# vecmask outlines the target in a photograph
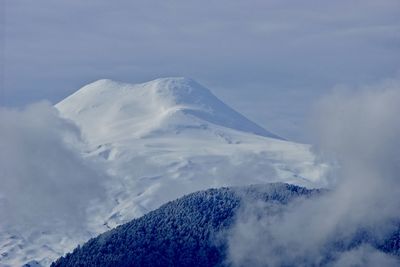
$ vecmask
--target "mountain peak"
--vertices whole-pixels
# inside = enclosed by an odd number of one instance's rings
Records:
[[[162,98],[168,98],[174,102],[174,104],[201,104],[206,105],[210,99],[215,97],[209,90],[194,80],[190,78],[180,77],[168,77],[166,78],[161,78],[157,79],[141,84],[143,86],[148,87],[150,91]]]
[[[211,92],[193,79],[184,77],[165,77],[138,84],[131,84],[108,79],[100,79],[88,84],[77,91],[67,99],[74,96],[76,98],[82,98],[89,94],[92,98],[96,95],[111,94],[114,90],[114,94],[118,94],[118,91],[132,91],[132,93],[139,91],[143,88],[146,92],[144,93],[153,97],[163,98],[163,100],[169,100],[173,102],[170,104],[184,104],[186,101],[200,103],[200,100],[205,101],[205,97],[213,96]],[[196,100],[193,98],[200,98]]]
[[[209,90],[208,89],[204,87],[196,81],[194,79],[185,77],[166,77],[164,78],[160,78],[143,83],[143,85],[145,85],[154,86],[159,88],[162,90],[180,90],[188,92],[199,91],[205,91],[209,92]]]
[[[165,77],[159,78],[146,82],[147,83],[155,83],[167,85],[170,84],[185,84],[196,83],[198,84],[194,79],[181,76],[183,77]]]
[[[159,78],[142,83],[134,84],[126,83],[106,78],[97,80],[88,84],[76,92],[78,92],[87,88],[98,87],[121,86],[126,86],[139,85],[145,87],[156,87],[167,90],[170,89],[182,89],[187,88],[205,90],[209,90],[199,84],[198,82],[191,78],[185,77],[162,77],[164,78]]]
[[[82,128],[84,132],[91,132],[96,135],[103,130],[103,135],[113,135],[122,128],[130,129],[130,134],[137,137],[144,136],[154,131],[163,132],[167,130],[192,128],[201,125],[212,125],[268,137],[279,138],[234,110],[221,101],[206,88],[192,79],[181,77],[161,78],[139,84],[129,84],[106,79],[102,79],[89,84],[79,90],[56,105],[63,115],[77,122]]]

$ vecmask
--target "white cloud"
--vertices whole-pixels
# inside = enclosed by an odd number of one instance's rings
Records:
[[[381,266],[390,267],[394,267],[399,266],[399,261],[394,256],[388,255],[377,250],[367,245],[363,245],[363,246],[347,252],[343,253],[334,265],[334,267],[352,267],[356,266],[371,267]]]
[[[77,127],[70,122],[60,118],[56,109],[44,102],[32,105],[22,110],[0,108],[0,115],[0,204],[1,224],[5,227],[21,227],[45,229],[43,225],[53,225],[57,222],[69,227],[75,224],[81,224],[86,218],[86,209],[91,201],[96,198],[102,196],[103,192],[102,184],[103,176],[98,173],[93,166],[89,166],[72,147],[80,144],[80,133]]]
[[[381,84],[348,93],[338,92],[323,99],[316,109],[313,130],[318,132],[320,149],[330,158],[335,159],[339,167],[334,169],[330,176],[334,181],[330,192],[314,201],[301,200],[288,206],[277,216],[260,215],[260,209],[248,203],[238,217],[238,221],[232,229],[229,238],[229,260],[236,266],[278,266],[287,265],[306,266],[323,264],[328,250],[339,263],[348,264],[357,259],[367,266],[386,266],[383,264],[399,264],[398,260],[370,248],[360,247],[341,255],[339,251],[332,250],[332,244],[339,240],[345,247],[350,245],[355,235],[362,229],[372,230],[375,239],[381,240],[398,227],[394,222],[399,220],[398,213],[400,209],[400,190],[398,186],[400,179],[400,116],[400,85],[398,81],[392,80]]]

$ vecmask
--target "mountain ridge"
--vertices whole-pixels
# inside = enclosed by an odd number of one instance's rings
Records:
[[[227,250],[225,236],[226,232],[235,221],[236,212],[248,201],[261,201],[276,209],[300,197],[309,198],[319,195],[321,191],[316,189],[308,189],[282,183],[271,183],[273,184],[253,185],[242,187],[232,187],[214,188],[192,193],[164,204],[159,208],[139,218],[104,233],[82,245],[53,263],[51,267],[84,266],[177,266],[227,266],[226,262]]]
[[[143,216],[93,238],[83,245],[76,248],[71,252],[60,258],[50,266],[55,267],[84,266],[184,266],[254,266],[245,264],[237,265],[230,261],[229,239],[238,220],[246,218],[249,214],[248,206],[257,206],[257,216],[261,216],[263,221],[276,217],[282,216],[302,201],[318,201],[327,194],[328,190],[311,189],[282,183],[272,183],[270,184],[260,184],[241,187],[232,187],[214,188],[189,194],[167,203]],[[339,266],[341,255],[360,247],[370,246],[385,255],[397,260],[400,256],[400,225],[398,225],[382,237],[376,229],[364,229],[360,226],[358,231],[348,237],[337,236],[335,233],[322,243],[320,255],[315,259],[311,252],[309,257],[298,257],[295,262],[288,260],[286,264],[278,264],[272,259],[265,257],[263,266]],[[355,264],[345,266],[360,266]],[[277,257],[281,256],[277,250]],[[271,243],[277,242],[271,239]]]
[[[108,79],[101,79],[85,86],[56,105],[62,112],[79,123],[79,118],[92,111],[100,115],[110,116],[109,120],[104,122],[109,125],[117,121],[130,123],[148,129],[137,136],[141,137],[166,125],[176,124],[177,128],[182,129],[191,127],[194,119],[198,121],[198,125],[206,123],[272,138],[283,139],[251,121],[221,101],[206,88],[190,78],[179,77],[157,78],[151,81],[139,84],[133,84],[118,82]],[[113,112],[114,116],[108,114]],[[138,121],[140,116],[142,120]]]
[[[321,178],[327,166],[317,163],[309,145],[297,144],[283,140],[263,129],[261,134],[255,134],[260,127],[229,107],[211,93],[211,91],[191,79],[179,77],[177,78],[162,78],[139,84],[128,84],[105,79],[89,84],[56,105],[62,116],[72,120],[80,127],[85,137],[87,145],[85,154],[89,158],[102,161],[106,171],[118,180],[122,179],[125,188],[114,189],[132,193],[117,202],[120,207],[113,212],[105,224],[114,226],[127,221],[157,207],[166,201],[174,199],[184,194],[214,186],[244,185],[251,183],[284,181],[301,185],[320,186],[324,183]],[[125,204],[129,198],[131,204]]]

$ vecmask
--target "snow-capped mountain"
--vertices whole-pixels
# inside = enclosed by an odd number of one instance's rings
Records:
[[[282,181],[316,187],[322,186],[321,175],[327,166],[317,164],[309,146],[285,141],[246,118],[226,105],[205,88],[193,80],[185,78],[163,78],[141,84],[128,84],[105,80],[99,80],[84,87],[56,105],[61,115],[73,121],[81,128],[88,145],[86,153],[89,158],[101,158],[108,174],[119,182],[112,185],[117,204],[113,207],[113,211],[106,220],[107,225],[114,226],[145,213],[168,201],[194,191],[213,187],[233,185],[244,185],[263,182]]]
[[[67,117],[73,120],[83,127],[91,142],[106,142],[129,138],[144,138],[163,131],[177,133],[186,129],[207,127],[211,124],[268,137],[279,138],[235,111],[217,98],[207,89],[191,79],[183,78],[162,78],[142,84],[135,85],[116,82],[111,80],[99,80],[84,87],[58,104],[57,108]]]
[[[85,86],[56,105],[61,116],[75,123],[81,130],[85,142],[77,145],[85,161],[95,164],[108,180],[104,185],[107,193],[94,203],[87,204],[88,220],[80,222],[80,230],[62,229],[36,229],[28,233],[16,233],[5,230],[0,230],[2,256],[0,264],[9,265],[24,263],[30,260],[36,260],[45,265],[73,248],[87,239],[157,208],[164,203],[195,191],[224,186],[235,186],[273,182],[285,182],[310,187],[321,187],[325,185],[324,175],[328,166],[318,162],[310,146],[286,141],[251,121],[225,104],[205,88],[191,79],[181,78],[163,78],[141,84],[129,84],[106,80],[100,80]]]

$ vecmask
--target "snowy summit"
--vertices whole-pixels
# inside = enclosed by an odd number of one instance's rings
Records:
[[[81,129],[87,143],[85,153],[89,159],[104,160],[107,174],[118,180],[114,185],[120,185],[122,178],[124,187],[116,189],[118,196],[127,199],[119,199],[107,224],[113,226],[149,211],[168,201],[194,191],[216,186],[244,185],[263,182],[289,182],[301,185],[319,187],[324,183],[320,178],[326,167],[317,164],[309,146],[286,141],[271,133],[234,110],[213,95],[208,89],[191,79],[185,78],[162,78],[140,84],[130,84],[106,80],[100,80],[85,86],[56,105],[62,115],[76,123]]]
[[[120,135],[124,138],[128,136],[145,137],[153,133],[170,131],[177,132],[193,128],[203,128],[211,124],[267,137],[280,138],[255,123],[249,120],[225,104],[212,94],[208,89],[191,79],[181,77],[177,78],[162,78],[141,84],[127,84],[105,79],[94,82],[84,87],[58,104],[57,108],[64,114],[78,123],[93,135],[94,127],[98,138]],[[122,133],[121,129],[129,131],[129,133]]]

